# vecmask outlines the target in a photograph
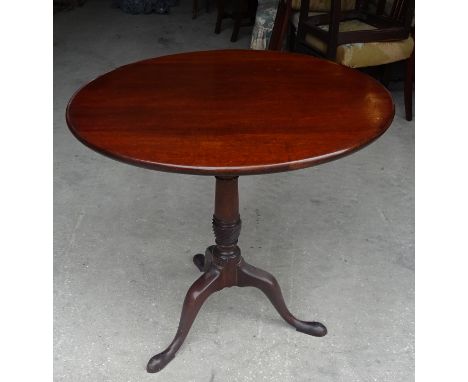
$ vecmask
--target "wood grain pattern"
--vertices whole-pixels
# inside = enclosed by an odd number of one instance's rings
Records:
[[[227,176],[267,173],[299,169],[335,159],[360,149],[380,136],[389,127],[394,115],[394,104],[388,91],[372,78],[348,68],[309,56],[268,51],[236,50],[185,53],[146,60],[121,67],[100,77],[86,85],[73,96],[68,106],[66,116],[68,125],[73,134],[86,145],[107,156],[135,165],[163,171],[196,174]]]

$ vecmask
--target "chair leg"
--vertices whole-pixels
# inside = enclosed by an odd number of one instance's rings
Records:
[[[288,42],[288,50],[291,52],[295,52],[296,38],[296,31],[294,27],[287,21],[289,23],[288,32],[288,38],[287,36]]]
[[[381,82],[384,87],[388,88],[390,82],[392,70],[391,64],[385,64],[382,69],[382,73]]]
[[[224,15],[224,0],[217,0],[217,19],[215,27],[215,34],[219,34],[221,31],[221,26]]]
[[[303,52],[303,48],[302,41],[305,41],[305,36],[301,36],[299,29],[299,27],[293,29],[294,37],[294,41],[293,39],[294,45],[294,47],[293,51],[296,52],[301,53]]]
[[[193,19],[195,19],[197,17],[198,11],[198,0],[193,0],[192,18]]]
[[[234,24],[233,31],[231,37],[231,42],[236,42],[237,40],[240,28],[242,16],[242,0],[235,0],[233,16],[234,16]]]
[[[256,15],[256,11],[258,6],[258,1],[256,0],[248,0],[248,13],[250,24],[253,25],[255,24]]]
[[[414,73],[415,65],[414,50],[409,59],[406,60],[406,71],[404,88],[405,110],[406,121],[411,121],[413,116],[412,107],[413,109],[412,100],[413,87]]]

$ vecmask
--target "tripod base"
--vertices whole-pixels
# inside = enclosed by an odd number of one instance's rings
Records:
[[[233,286],[244,287],[255,287],[261,290],[268,298],[283,319],[298,331],[307,334],[318,337],[326,336],[327,330],[322,323],[302,321],[294,317],[286,306],[280,287],[276,279],[270,274],[245,262],[239,253],[229,258],[216,256],[215,246],[211,246],[206,251],[205,255],[198,254],[194,256],[193,260],[198,269],[203,272],[202,276],[196,280],[187,293],[183,306],[179,326],[174,339],[167,349],[151,358],[147,366],[147,372],[154,373],[160,371],[172,360],[184,341],[203,303],[211,294],[224,288]]]
[[[295,318],[287,308],[280,288],[277,281],[272,275],[245,262],[241,255],[241,251],[237,244],[241,228],[241,222],[239,212],[238,183],[238,177],[216,177],[215,208],[213,219],[213,229],[216,245],[208,247],[204,255],[198,254],[194,256],[193,261],[197,268],[203,273],[188,290],[183,304],[181,316],[177,332],[171,344],[162,352],[152,357],[147,366],[147,372],[154,373],[160,371],[172,360],[184,341],[202,305],[210,295],[227,287],[255,287],[261,290],[268,298],[283,319],[297,330],[303,333],[319,337],[324,336],[328,331],[322,323],[302,321]]]

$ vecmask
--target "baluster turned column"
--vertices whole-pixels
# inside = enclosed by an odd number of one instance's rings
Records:
[[[237,265],[242,261],[240,249],[237,244],[241,228],[241,222],[239,212],[238,177],[216,177],[215,206],[213,221],[213,229],[216,244],[212,251],[212,260],[215,265],[224,268],[222,275],[225,286],[232,286],[237,284]]]

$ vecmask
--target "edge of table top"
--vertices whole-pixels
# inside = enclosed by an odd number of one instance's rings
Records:
[[[72,96],[67,104],[66,113],[66,121],[69,129],[76,139],[94,151],[115,160],[135,166],[158,171],[194,175],[228,176],[255,175],[291,171],[311,167],[338,159],[351,154],[360,150],[372,143],[385,133],[392,123],[395,113],[395,106],[390,92],[385,88],[375,79],[351,68],[342,67],[358,75],[365,76],[366,80],[372,81],[378,84],[382,89],[386,91],[392,103],[392,108],[391,117],[387,119],[381,130],[374,136],[352,147],[323,155],[280,163],[245,166],[219,167],[188,166],[179,164],[161,163],[133,158],[104,149],[96,146],[81,137],[76,131],[69,115],[69,109],[75,97],[81,90],[101,77],[128,66],[138,63],[142,63],[159,58],[167,57],[171,57],[193,53],[220,51],[239,52],[249,52],[252,50],[234,49],[226,49],[222,50],[209,50],[179,53],[146,59],[122,65],[96,77],[79,88]],[[286,52],[279,53],[284,54],[307,57],[317,59],[308,55]],[[339,65],[333,62],[327,61],[332,64]],[[276,54],[280,52],[272,52],[272,54]],[[271,51],[261,51],[266,53]]]

